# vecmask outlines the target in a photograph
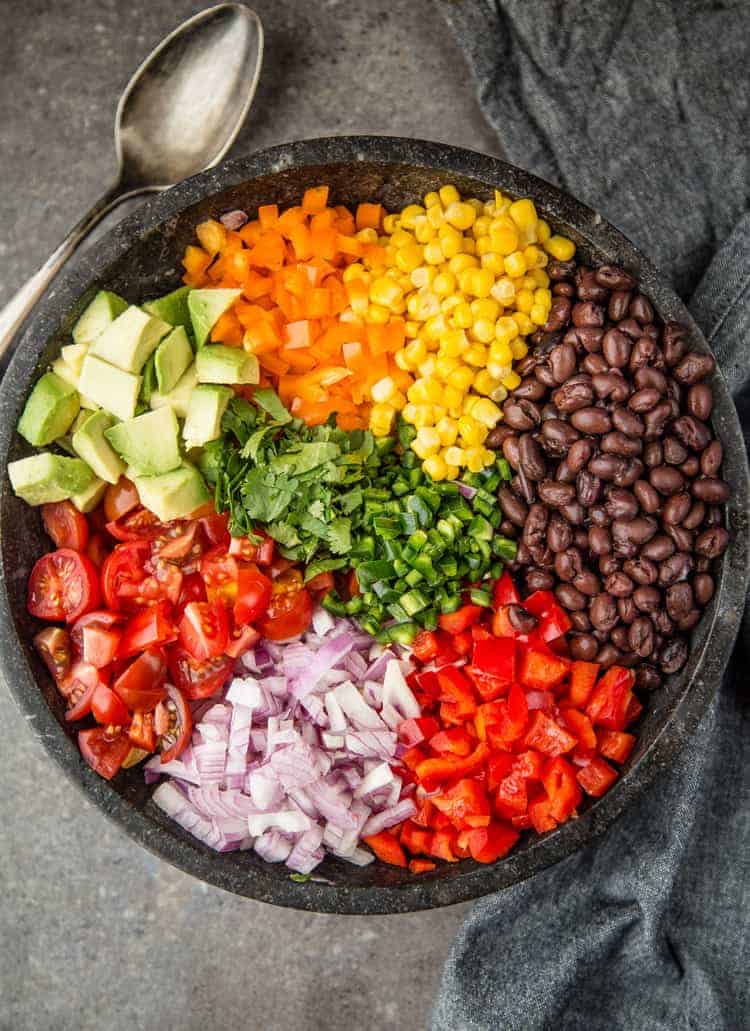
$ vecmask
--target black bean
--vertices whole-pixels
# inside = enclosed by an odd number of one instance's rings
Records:
[[[666,363],[671,367],[679,363],[683,356],[686,348],[685,337],[687,333],[687,328],[682,324],[674,321],[670,321],[664,324],[662,335],[662,345]]]
[[[629,370],[634,373],[639,369],[644,368],[650,365],[655,366],[663,365],[663,360],[660,352],[653,338],[646,335],[640,335],[636,341],[632,350],[629,362]]]
[[[681,524],[692,507],[692,501],[690,495],[684,492],[674,494],[665,502],[662,514],[662,518],[664,523],[675,525]]]
[[[560,507],[560,511],[569,522],[575,526],[582,526],[585,521],[586,513],[583,506],[576,500]]]
[[[655,536],[642,547],[641,556],[655,562],[661,562],[673,555],[676,549],[672,540],[664,534],[660,534]]]
[[[584,611],[571,611],[569,614],[571,625],[574,631],[586,632],[591,630],[591,625],[587,613]]]
[[[694,451],[702,451],[709,443],[711,439],[711,432],[707,425],[691,415],[684,415],[672,422],[672,431],[686,447]]]
[[[554,391],[552,398],[553,402],[560,412],[571,413],[587,407],[593,402],[593,390],[590,382],[577,378],[569,380]]]
[[[573,581],[578,574],[582,572],[583,568],[583,563],[581,554],[579,550],[572,547],[563,552],[556,554],[555,559],[555,571],[559,579],[566,582]]]
[[[647,515],[635,518],[617,518],[612,521],[612,534],[616,547],[618,542],[629,542],[641,547],[653,538],[658,528],[657,521]]]
[[[710,387],[702,382],[691,386],[687,394],[686,404],[689,412],[696,418],[701,421],[706,422],[709,418],[711,414],[713,405],[713,395]]]
[[[499,526],[499,531],[502,536],[514,539],[518,537],[518,527],[506,518],[502,520]]]
[[[520,466],[519,440],[517,436],[507,436],[502,443],[502,450],[505,458],[513,469],[517,470]]]
[[[603,307],[591,301],[579,301],[573,305],[571,313],[571,319],[574,326],[578,328],[583,327],[603,327],[605,318],[605,311]]]
[[[597,640],[593,635],[586,633],[573,633],[570,639],[570,649],[573,659],[581,661],[593,661],[599,650],[599,644]]]
[[[700,465],[698,457],[695,455],[690,455],[679,467],[680,471],[687,477],[693,479],[700,471]]]
[[[604,331],[603,327],[587,326],[583,326],[575,329],[577,347],[580,346],[589,354],[598,354],[602,348],[602,342]]]
[[[524,501],[519,498],[507,487],[500,487],[497,494],[501,509],[508,520],[516,526],[523,528],[528,512],[528,508]]]
[[[601,588],[601,581],[591,569],[584,569],[574,577],[573,582],[574,586],[585,595],[593,596],[600,592]]]
[[[662,401],[644,415],[645,434],[645,438],[650,440],[662,436],[665,427],[667,423],[673,416],[671,403],[667,401]]]
[[[625,468],[625,460],[616,456],[610,455],[595,455],[590,461],[588,465],[589,471],[603,480],[610,482],[623,472]]]
[[[661,687],[662,681],[661,676],[654,666],[646,664],[640,664],[636,671],[636,686],[639,690],[647,692],[654,691]]]
[[[532,614],[528,612],[519,604],[511,604],[508,608],[507,613],[509,621],[514,628],[521,633],[526,634],[530,633],[536,628],[537,622],[537,618]]]
[[[608,488],[605,506],[612,519],[632,519],[638,514],[639,506],[636,496],[628,490],[616,487]]]
[[[541,429],[541,445],[547,453],[555,457],[564,457],[576,440],[580,439],[580,435],[572,426],[560,419],[549,419],[544,422]]]
[[[541,422],[541,416],[538,407],[531,401],[522,398],[517,401],[512,398],[505,402],[503,409],[505,423],[515,430],[522,431],[528,431],[533,429]]]
[[[550,308],[548,318],[543,328],[546,331],[553,331],[560,330],[566,327],[570,321],[571,311],[571,302],[568,297],[557,294],[553,299]]]
[[[628,400],[628,406],[633,412],[640,413],[644,413],[652,410],[659,402],[662,395],[656,390],[650,387],[646,387],[637,391],[630,396]]]
[[[702,524],[706,511],[705,503],[701,501],[694,501],[688,513],[682,521],[682,525],[689,530],[695,530]]]
[[[664,638],[667,638],[673,634],[675,630],[674,625],[665,610],[660,608],[651,617],[658,634]]]
[[[604,584],[605,590],[617,598],[628,596],[633,592],[635,586],[632,580],[623,572],[614,572],[608,576]]]
[[[552,284],[551,290],[552,296],[559,297],[573,298],[575,295],[575,288],[570,282],[559,281]]]
[[[583,610],[587,607],[588,601],[585,595],[575,588],[572,584],[566,583],[558,586],[555,591],[556,596],[561,605],[569,611],[578,611]]]
[[[625,651],[629,650],[628,627],[617,625],[612,631],[610,637],[612,644],[620,650]]]
[[[585,438],[576,441],[572,444],[567,454],[565,461],[572,472],[577,473],[583,468],[590,459],[594,451],[594,447],[593,442]]]
[[[618,598],[617,603],[619,616],[621,621],[626,624],[630,624],[638,617],[638,610],[631,596]]]
[[[692,494],[699,499],[707,502],[712,505],[722,504],[729,498],[729,488],[725,481],[718,478],[710,477],[702,477],[693,481],[691,485]]]
[[[606,331],[602,339],[602,350],[604,355],[611,368],[623,368],[628,365],[633,345],[631,339],[615,327]]]
[[[590,508],[597,500],[599,496],[601,488],[601,480],[587,469],[581,469],[576,478],[576,490],[578,501],[583,505]]]
[[[555,584],[554,576],[546,570],[542,569],[529,569],[525,575],[525,581],[528,591],[532,593],[539,590],[551,590]]]
[[[634,375],[634,382],[637,390],[650,389],[657,390],[661,396],[668,393],[668,383],[667,378],[662,371],[649,366],[643,366],[636,371]]]
[[[701,607],[705,607],[709,603],[713,596],[715,588],[713,577],[707,573],[699,573],[694,577],[693,584],[693,591],[696,603]]]
[[[551,260],[546,267],[546,272],[552,281],[573,279],[576,272],[576,263],[572,261]]]
[[[618,325],[618,329],[626,334],[635,340],[639,338],[643,335],[643,328],[634,318],[628,317],[619,321]]]
[[[628,632],[628,646],[630,650],[634,651],[642,658],[648,658],[654,650],[655,636],[653,624],[647,615],[641,615],[634,620],[630,625]]]
[[[692,572],[694,563],[692,556],[684,552],[677,552],[661,563],[659,570],[659,583],[663,586],[669,586],[687,579]]]
[[[560,513],[554,512],[550,517],[547,530],[547,543],[550,550],[556,553],[564,551],[571,546],[573,539],[573,530],[569,523],[564,519]]]
[[[540,400],[545,396],[546,390],[543,384],[533,377],[526,377],[513,392],[514,399],[521,398],[536,401]],[[507,432],[514,432],[509,427]]]
[[[610,320],[617,322],[625,318],[632,298],[632,293],[628,290],[614,290],[611,295],[609,300],[607,312]]]
[[[519,441],[519,455],[521,466],[527,478],[534,481],[542,480],[546,474],[546,466],[541,449],[535,438],[530,433],[523,433]]]
[[[714,440],[705,448],[700,457],[700,469],[703,474],[708,477],[716,477],[721,467],[723,460],[723,448],[721,444],[718,440]]]
[[[679,582],[669,587],[666,592],[666,607],[668,615],[673,621],[677,622],[690,612],[693,606],[693,593],[691,585],[687,582]]]
[[[576,270],[575,275],[575,282],[577,294],[582,300],[593,301],[599,303],[603,303],[607,302],[610,291],[597,282],[594,270],[580,265]]]
[[[643,460],[646,466],[650,468],[662,464],[664,460],[663,453],[663,449],[661,443],[656,439],[645,444],[643,452]]]
[[[553,507],[560,507],[570,502],[575,498],[576,494],[575,488],[571,484],[545,479],[539,484],[538,491],[539,497],[544,503]]]
[[[575,348],[569,343],[559,343],[551,352],[549,356],[550,369],[557,384],[563,384],[574,374],[576,367],[576,355]]]
[[[706,527],[713,526],[722,526],[724,521],[721,508],[711,504],[706,514],[704,522]]]
[[[661,596],[658,589],[649,585],[641,585],[635,589],[632,596],[635,604],[638,609],[643,612],[650,613],[656,612],[661,602]]]
[[[638,480],[634,485],[634,492],[643,511],[648,514],[655,514],[659,509],[661,504],[661,500],[658,493],[651,484],[644,480]]]
[[[677,622],[678,629],[684,632],[686,632],[692,629],[700,619],[701,613],[699,609],[694,608],[684,616]]]
[[[636,437],[630,437],[620,431],[614,430],[603,435],[600,445],[601,450],[606,453],[610,453],[626,457],[633,457],[640,454],[643,448],[642,442]]]
[[[612,630],[619,620],[619,615],[617,611],[616,599],[610,594],[605,592],[601,592],[594,597],[589,607],[589,617],[593,625],[596,629],[608,632]]]
[[[673,375],[680,383],[692,385],[701,381],[713,372],[715,365],[715,359],[710,355],[695,352],[688,352],[674,369]]]
[[[586,530],[582,528],[575,529],[573,541],[574,545],[580,550],[585,552],[588,547],[588,534]]]
[[[665,524],[665,530],[668,535],[673,541],[678,551],[692,551],[694,544],[694,533],[685,529],[684,527],[671,524]]]
[[[597,282],[602,286],[612,290],[631,290],[636,284],[635,278],[620,266],[610,265],[603,265],[595,270],[594,275]]]
[[[631,437],[641,437],[645,431],[645,427],[643,422],[636,414],[625,407],[621,406],[616,406],[612,411],[611,415],[613,424],[615,429]]]
[[[668,496],[676,494],[683,490],[684,486],[684,478],[679,470],[669,465],[664,464],[651,469],[649,473],[649,481],[653,487],[663,495]]]
[[[589,353],[583,360],[581,367],[589,376],[593,376],[599,373],[603,373],[608,371],[608,364],[601,354],[594,353]]]
[[[602,668],[607,669],[614,665],[622,663],[623,655],[612,643],[606,643],[601,647],[596,656],[595,660]]]
[[[654,310],[648,299],[642,294],[639,293],[634,296],[629,308],[629,316],[637,320],[642,326],[652,322],[654,318]]]
[[[570,468],[569,462],[565,459],[559,463],[554,478],[558,481],[564,483],[574,483],[576,478],[576,474],[574,470]]]
[[[664,462],[670,465],[679,466],[687,459],[688,455],[687,450],[681,442],[675,437],[667,435],[664,439],[662,445],[664,458]]]
[[[547,508],[543,504],[535,503],[529,509],[523,528],[522,540],[528,549],[543,547],[546,542],[546,533],[549,516]]]
[[[631,392],[628,384],[624,377],[619,371],[612,370],[610,371],[597,373],[592,376],[592,384],[597,397],[603,400],[609,398],[615,403],[620,403],[626,400]]]
[[[657,582],[658,576],[658,567],[649,559],[639,556],[638,558],[627,560],[623,566],[624,572],[636,583],[640,585],[651,585]]]
[[[702,556],[711,559],[717,558],[725,552],[729,542],[729,533],[724,527],[710,527],[698,535],[695,544],[695,551]]]
[[[668,642],[661,651],[659,657],[659,664],[663,672],[668,675],[678,672],[686,663],[688,655],[688,647],[686,641],[682,638],[675,638]]]

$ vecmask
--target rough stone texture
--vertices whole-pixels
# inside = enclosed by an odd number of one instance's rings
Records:
[[[65,778],[27,729],[26,722],[3,689],[0,694],[3,745],[0,749],[0,894],[0,1030],[5,1031],[129,1031],[149,1027],[196,1029],[215,1024],[289,1031],[423,1027],[447,946],[467,907],[409,916],[349,918],[286,911],[240,899],[205,885],[150,856],[105,819]],[[0,122],[3,138],[0,207],[0,304],[37,268],[113,175],[112,123],[117,96],[140,58],[182,19],[207,5],[171,0],[134,0],[125,7],[116,0],[6,1],[0,3]],[[246,128],[232,153],[237,155],[284,140],[329,133],[372,132],[425,136],[498,153],[497,139],[482,119],[460,54],[428,0],[330,0],[311,6],[292,0],[257,0],[254,5],[267,30],[263,76]]]

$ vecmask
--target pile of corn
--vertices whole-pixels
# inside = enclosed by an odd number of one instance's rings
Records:
[[[397,411],[418,431],[411,447],[423,461],[423,470],[435,480],[457,477],[463,468],[476,473],[495,461],[495,454],[484,446],[488,434],[503,416],[499,405],[521,381],[511,364],[528,354],[525,337],[546,323],[552,299],[545,267],[550,257],[569,261],[576,251],[573,242],[553,234],[530,199],[512,200],[496,191],[493,201],[463,200],[454,186],[446,186],[425,196],[423,205],[409,205],[399,214],[386,215],[383,221],[385,263],[355,262],[344,271],[344,282],[359,281],[360,292],[356,302],[350,292],[353,309],[359,303],[364,320],[387,323],[394,318],[405,318],[406,345],[395,353],[395,364],[415,378],[404,394],[390,375],[373,384],[370,427],[377,436],[390,434]]]

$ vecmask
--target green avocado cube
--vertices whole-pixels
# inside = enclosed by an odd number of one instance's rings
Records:
[[[131,374],[138,374],[163,337],[170,332],[171,327],[167,323],[135,306],[131,306],[115,319],[92,344],[89,353]]]
[[[109,484],[101,479],[95,477],[87,488],[75,494],[71,495],[70,499],[73,505],[81,512],[85,514],[90,512],[97,507],[102,500]]]
[[[121,461],[104,436],[105,431],[111,428],[114,420],[107,412],[101,410],[87,414],[80,424],[75,427],[72,439],[72,446],[75,453],[87,463],[98,478],[115,485],[125,470],[125,464]]]
[[[178,418],[186,418],[190,397],[198,382],[196,366],[194,362],[185,372],[174,388],[167,394],[162,394],[157,391],[152,393],[149,404],[155,410],[164,407],[171,407]]]
[[[208,341],[211,331],[218,320],[235,302],[241,295],[242,291],[238,289],[208,288],[206,289],[192,289],[187,299],[196,345],[199,349]]]
[[[31,505],[38,505],[65,500],[88,489],[95,480],[92,470],[80,459],[67,457],[47,452],[43,452],[8,464],[8,474],[15,494]]]
[[[257,357],[241,349],[222,345],[211,345],[201,348],[196,354],[196,364],[199,383],[231,384],[257,384],[259,380],[259,366]]]
[[[158,476],[138,477],[134,481],[143,505],[156,514],[162,522],[185,517],[189,515],[209,500],[209,495],[205,482],[196,467],[184,461],[178,468]]]
[[[177,468],[181,462],[178,438],[179,430],[177,419],[171,406],[149,411],[132,419],[118,423],[103,432],[106,439],[136,476],[157,476]]]
[[[128,305],[124,299],[109,291],[102,290],[98,292],[76,323],[72,331],[73,340],[76,345],[87,345],[91,343],[120,315],[127,309]]]
[[[228,404],[235,392],[229,387],[214,385],[199,385],[192,392],[188,406],[187,416],[183,428],[183,437],[186,450],[201,446],[219,437],[221,433],[221,420]]]
[[[67,432],[79,412],[80,404],[78,393],[74,385],[52,372],[48,372],[37,381],[27,401],[18,424],[18,432],[32,445],[41,447],[49,444]]]
[[[89,353],[84,360],[79,381],[79,391],[106,410],[121,419],[129,419],[135,414],[141,383],[141,377],[125,371]]]
[[[147,302],[143,306],[145,311],[174,326],[180,326],[191,329],[191,320],[188,305],[188,297],[192,288],[188,286],[183,286],[163,296]]]
[[[169,393],[177,384],[184,373],[193,361],[193,352],[185,328],[179,325],[160,343],[154,355],[154,364],[158,391],[163,394]]]

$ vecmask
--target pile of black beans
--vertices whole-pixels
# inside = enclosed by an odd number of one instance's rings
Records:
[[[572,621],[570,647],[573,658],[635,667],[639,687],[652,690],[686,663],[689,634],[714,593],[713,563],[724,552],[729,540],[722,507],[730,492],[720,475],[723,451],[710,426],[713,397],[707,382],[715,366],[712,356],[686,350],[687,329],[676,321],[662,324],[632,275],[615,265],[592,268],[554,260],[546,268],[552,282],[553,302],[548,323],[531,337],[533,349],[516,367],[523,381],[503,404],[504,420],[488,437],[488,445],[501,449],[515,473],[510,484],[499,489],[498,498],[504,518],[500,531],[519,540],[516,564],[526,591],[553,590]]]

